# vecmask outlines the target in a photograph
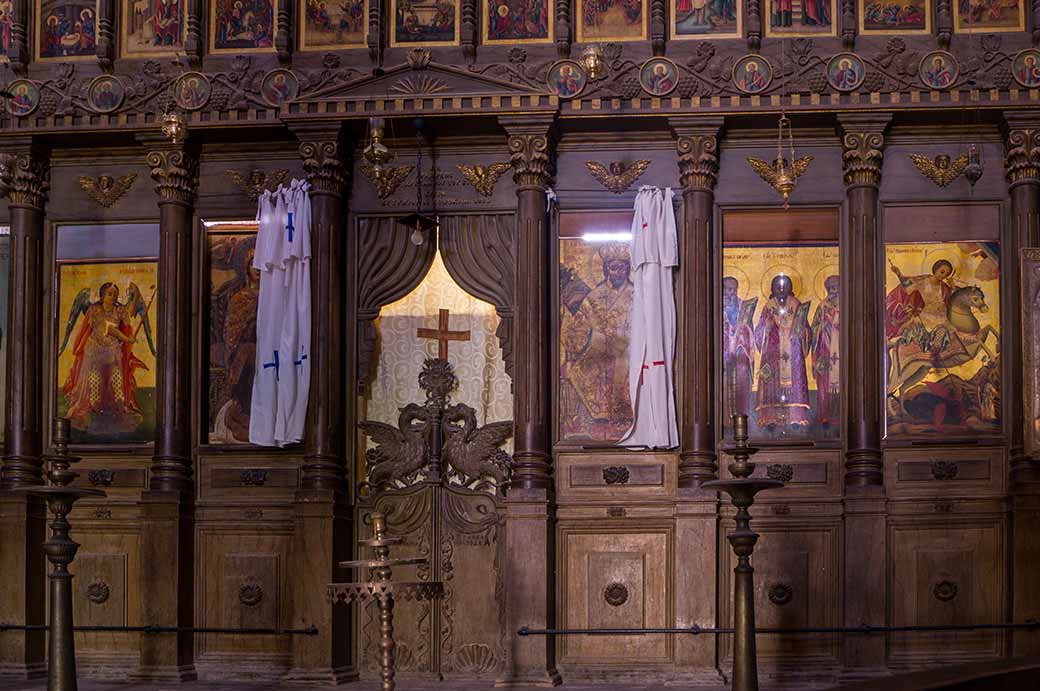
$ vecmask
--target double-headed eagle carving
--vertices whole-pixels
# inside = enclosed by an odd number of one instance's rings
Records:
[[[615,194],[622,194],[646,171],[650,164],[651,160],[639,160],[626,167],[622,161],[610,161],[609,168],[595,161],[586,161],[586,166],[593,177],[603,185],[606,189]]]
[[[909,157],[915,166],[921,173],[938,186],[945,187],[966,171],[969,161],[968,153],[963,153],[953,160],[947,155],[938,155],[933,159],[921,154],[909,154]]]
[[[751,168],[766,182],[771,186],[776,187],[778,173],[776,163],[778,159],[774,159],[774,163],[770,163],[765,160],[754,157],[747,157],[747,161]],[[806,172],[814,156],[809,155],[795,159],[791,169],[791,175],[796,179]]]
[[[470,165],[458,164],[456,167],[466,181],[480,194],[488,197],[492,195],[496,184],[499,178],[512,167],[511,163],[493,163],[486,166],[480,165]]]
[[[127,173],[117,179],[109,175],[102,175],[95,179],[89,176],[79,176],[79,184],[88,196],[101,206],[107,208],[113,204],[128,191],[137,177],[137,173]]]

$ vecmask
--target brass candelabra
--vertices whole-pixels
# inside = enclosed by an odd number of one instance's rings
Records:
[[[84,497],[98,498],[106,496],[104,492],[96,489],[69,487],[79,474],[70,468],[81,459],[68,453],[70,422],[65,418],[57,418],[53,421],[52,432],[53,453],[42,457],[46,464],[47,485],[22,488],[16,490],[46,501],[51,518],[48,526],[51,532],[49,539],[42,546],[50,564],[48,662],[48,691],[77,691],[77,684],[73,629],[72,576],[68,568],[75,558],[79,545],[71,539],[68,517],[75,501]]]
[[[758,492],[782,487],[784,483],[779,480],[751,477],[756,465],[748,460],[759,450],[748,444],[747,415],[733,415],[734,446],[722,450],[735,460],[728,467],[733,479],[704,482],[702,488],[722,491],[730,496],[732,504],[737,508],[735,529],[729,533],[728,539],[738,559],[734,572],[734,624],[733,691],[758,691],[755,626],[753,568],[749,562],[759,535],[750,529],[751,516],[748,510]]]
[[[377,602],[380,614],[381,686],[382,691],[395,691],[395,652],[396,646],[393,634],[393,615],[395,596],[407,600],[429,600],[443,597],[443,583],[439,581],[392,581],[392,567],[409,565],[429,565],[429,560],[423,557],[403,558],[390,558],[390,547],[402,543],[402,538],[388,536],[386,516],[382,513],[372,512],[371,519],[373,538],[359,541],[359,546],[372,548],[374,559],[339,562],[342,568],[369,568],[369,578],[367,582],[329,584],[328,593],[331,601],[348,603],[355,601],[362,605],[370,599]]]

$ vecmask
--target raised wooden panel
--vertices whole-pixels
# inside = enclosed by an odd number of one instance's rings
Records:
[[[287,566],[291,536],[291,526],[272,524],[261,526],[247,520],[232,521],[229,514],[220,521],[208,521],[196,529],[198,549],[196,560],[196,625],[208,627],[246,627],[273,628],[289,625],[289,618],[285,598],[289,573]],[[290,641],[288,636],[200,635],[196,637],[196,664],[201,678],[213,679],[282,675],[290,664]]]
[[[1006,487],[1006,474],[1003,448],[972,448],[892,449],[885,452],[885,479],[887,492],[891,496],[945,496],[976,497],[980,495],[1004,494]]]
[[[905,519],[889,526],[889,618],[892,625],[939,625],[1005,622],[1004,609],[1006,586],[1004,557],[1006,544],[1004,519],[967,521],[962,519],[926,524]],[[999,657],[1003,648],[1004,633],[997,631],[895,633],[889,638],[888,657],[890,666],[929,666],[945,660],[961,662]]]
[[[786,483],[784,488],[772,491],[762,498],[774,501],[806,497],[837,497],[841,495],[843,478],[843,461],[841,450],[789,449],[763,449],[752,458],[755,468],[752,477],[781,479]],[[730,460],[724,456],[720,461],[720,474],[725,478],[731,478],[728,468]]]
[[[296,458],[276,452],[273,456],[242,452],[207,455],[200,455],[198,479],[200,502],[238,503],[242,502],[255,503],[258,499],[273,502],[291,502],[299,481],[299,471]]]
[[[760,627],[825,627],[841,625],[842,579],[842,530],[838,521],[821,524],[794,522],[780,524],[753,521],[753,529],[760,534],[753,558],[755,586],[756,625]],[[811,662],[820,670],[823,666],[836,667],[841,663],[839,637],[824,635],[783,636],[762,634],[757,637],[758,657],[764,667],[787,667],[796,661],[800,672],[805,672],[804,663]],[[722,534],[719,548],[725,556],[721,561],[721,593],[725,594],[720,603],[720,626],[732,626],[733,569],[737,560]],[[719,649],[725,659],[732,659],[732,636],[722,636]],[[725,533],[733,529],[732,521],[725,521]]]
[[[595,454],[591,453],[560,454],[557,463],[558,495],[561,501],[590,501],[667,500],[675,495],[677,483],[677,459],[674,454],[658,453]]]
[[[559,557],[562,568],[560,612],[563,626],[569,628],[668,627],[673,617],[669,587],[672,564],[673,535],[671,528],[628,526],[611,531],[573,527],[561,527]],[[603,637],[573,636],[563,638],[559,644],[561,663],[566,666],[609,666],[624,671],[636,666],[665,663],[673,658],[673,641],[667,636],[617,636]]]

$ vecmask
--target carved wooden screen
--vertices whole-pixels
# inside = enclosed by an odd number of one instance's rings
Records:
[[[1027,453],[1034,456],[1040,451],[1040,248],[1022,248],[1021,253],[1021,281],[1022,347],[1023,372],[1024,438]]]

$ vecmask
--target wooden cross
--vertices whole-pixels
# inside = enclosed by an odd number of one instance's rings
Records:
[[[449,310],[445,309],[440,309],[438,319],[438,329],[423,328],[421,327],[417,329],[417,335],[419,338],[434,339],[438,341],[438,359],[447,360],[448,354],[448,345],[449,341],[470,341],[470,331],[453,331],[449,330]]]

